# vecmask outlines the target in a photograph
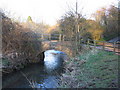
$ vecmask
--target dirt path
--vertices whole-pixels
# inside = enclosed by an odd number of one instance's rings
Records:
[[[115,54],[120,55],[120,49],[117,47],[117,48],[115,48],[115,51],[114,48],[112,47],[112,45],[109,44],[104,46],[104,49],[105,51],[109,51],[109,52],[115,52]],[[103,46],[96,46],[96,49],[101,49],[102,50],[103,49]],[[89,46],[93,48],[94,46]],[[110,47],[111,46],[111,47]]]

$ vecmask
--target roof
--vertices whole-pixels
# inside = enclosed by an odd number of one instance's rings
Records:
[[[120,37],[115,37],[117,38],[114,38],[108,41],[109,42],[118,42],[119,41],[120,43]]]

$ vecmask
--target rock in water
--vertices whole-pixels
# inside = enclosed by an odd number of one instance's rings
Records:
[[[45,58],[44,59],[44,63],[45,67],[48,71],[52,71],[61,67],[62,67],[63,61],[65,59],[66,55],[65,53],[60,51],[54,50],[48,50],[44,52]]]

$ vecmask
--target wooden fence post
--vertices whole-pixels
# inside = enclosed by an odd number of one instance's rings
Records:
[[[59,34],[59,41],[61,41],[61,34]]]
[[[105,42],[103,40],[103,48],[101,49],[105,50]]]
[[[90,40],[88,38],[87,45],[89,47]]]
[[[94,40],[94,50],[96,47],[96,40]]]
[[[116,45],[115,47],[116,43],[115,41],[113,45],[114,50],[113,50],[115,53],[115,49]]]
[[[49,40],[51,40],[51,34],[49,34]]]
[[[44,37],[43,34],[41,34],[41,38],[43,41]]]
[[[62,39],[64,42],[65,37],[63,34],[63,39]]]

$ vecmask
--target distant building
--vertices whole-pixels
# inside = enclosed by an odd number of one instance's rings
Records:
[[[115,37],[117,38],[114,38],[108,41],[108,42],[112,42],[110,43],[115,42],[120,42],[120,37]]]

